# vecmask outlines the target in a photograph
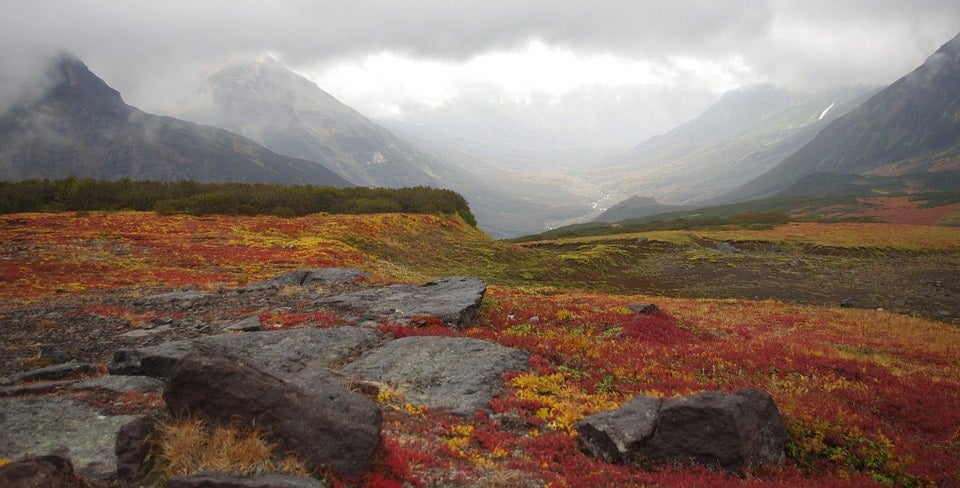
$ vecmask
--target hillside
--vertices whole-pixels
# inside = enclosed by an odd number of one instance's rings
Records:
[[[100,179],[191,180],[206,182],[238,181],[292,183],[309,183],[344,187],[352,184],[324,167],[309,161],[278,155],[248,139],[216,128],[145,113],[124,103],[119,92],[108,86],[77,59],[65,56],[57,60],[51,74],[56,84],[38,100],[22,103],[0,117],[0,178],[10,181],[38,178],[91,177]]]
[[[854,110],[823,128],[815,138],[768,172],[731,193],[729,198],[745,199],[768,195],[785,190],[805,176],[817,173],[832,173],[858,175],[868,180],[863,186],[869,189],[869,177],[906,177],[898,190],[911,192],[931,190],[936,181],[946,178],[956,181],[960,165],[960,86],[960,34],[932,54],[921,66],[874,95]]]
[[[649,469],[606,463],[583,454],[571,426],[586,415],[618,405],[637,394],[671,397],[704,390],[733,390],[752,385],[770,392],[782,412],[789,433],[784,466],[747,474],[750,486],[950,485],[960,467],[954,437],[960,381],[957,328],[915,315],[950,321],[960,317],[956,302],[960,235],[953,228],[882,224],[792,224],[760,231],[735,228],[646,233],[593,239],[545,241],[521,246],[495,241],[459,220],[422,215],[271,217],[193,217],[127,212],[80,214],[20,214],[0,217],[0,369],[3,374],[52,360],[38,353],[42,345],[82,361],[109,362],[113,348],[190,337],[210,337],[217,328],[254,314],[272,330],[347,328],[358,318],[318,305],[314,296],[330,286],[262,288],[245,286],[294,269],[353,265],[374,274],[346,286],[368,287],[396,281],[418,283],[443,275],[476,275],[490,281],[477,326],[455,331],[426,320],[414,327],[388,321],[371,326],[388,337],[439,335],[483,340],[530,353],[531,370],[507,374],[504,388],[486,413],[461,418],[411,402],[400,387],[372,393],[384,414],[381,451],[359,486],[454,484],[635,486],[639,484],[720,486],[730,482],[729,474],[678,466]],[[78,402],[109,407],[108,418],[119,413],[156,413],[163,401],[157,392],[95,393],[48,389],[46,394],[20,393],[32,401],[50,401],[68,394]],[[654,302],[660,310],[650,315],[636,315],[627,306]],[[50,388],[45,382],[13,388]]]
[[[569,210],[573,199],[583,208],[588,208],[591,197],[574,197],[568,181],[557,181],[552,177],[542,177],[506,168],[451,148],[433,145],[425,141],[401,138],[342,103],[309,80],[289,70],[273,59],[266,56],[256,60],[239,61],[218,70],[208,77],[193,103],[177,112],[180,117],[209,124],[244,135],[280,154],[318,162],[360,185],[380,187],[426,186],[452,189],[467,197],[484,230],[497,237],[508,237],[539,231],[554,221],[583,216],[583,209]]]
[[[721,195],[766,172],[813,138],[827,124],[857,106],[872,89],[865,87],[850,87],[813,93],[794,92],[768,85],[757,85],[728,92],[716,103],[697,117],[664,134],[650,138],[626,153],[606,159],[593,174],[585,176],[600,186],[624,194],[651,197],[672,204],[688,204],[706,201]]]
[[[345,105],[307,79],[289,70],[272,58],[264,56],[256,60],[239,61],[220,69],[207,78],[195,102],[178,113],[179,117],[219,127],[245,136],[280,154],[320,163],[359,185],[376,187],[437,186],[439,172],[443,171],[442,164]]]

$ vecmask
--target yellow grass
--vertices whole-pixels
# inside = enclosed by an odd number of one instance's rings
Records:
[[[161,424],[156,442],[164,478],[179,475],[188,475],[202,471],[231,473],[244,475],[276,473],[304,475],[308,470],[297,460],[291,456],[279,457],[274,448],[259,432],[240,428],[236,426],[206,426],[202,421],[195,419],[183,419],[171,423]]]

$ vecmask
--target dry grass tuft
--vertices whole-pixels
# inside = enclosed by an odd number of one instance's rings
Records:
[[[291,455],[282,458],[275,453],[274,446],[268,442],[260,432],[235,426],[208,426],[198,419],[188,418],[162,424],[158,430],[156,441],[160,469],[164,478],[180,475],[187,475],[203,471],[228,473],[246,475],[276,473],[286,474],[305,475],[308,471],[302,463]]]

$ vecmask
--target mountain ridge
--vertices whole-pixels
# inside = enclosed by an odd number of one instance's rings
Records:
[[[735,190],[724,198],[728,200],[742,200],[766,196],[785,190],[802,178],[814,173],[840,173],[888,177],[920,172],[960,171],[960,81],[960,33],[942,46],[917,68],[875,94],[858,107],[822,129],[816,137],[769,171]]]
[[[240,181],[282,183],[308,183],[345,187],[353,184],[323,166],[309,161],[278,155],[248,139],[217,128],[144,112],[124,102],[120,93],[90,71],[83,62],[69,54],[62,54],[52,60],[51,75],[55,84],[37,100],[21,102],[0,117],[0,172],[6,180],[21,180],[35,178],[90,177],[102,179],[193,180],[204,182]]]
[[[600,163],[602,171],[592,180],[599,185],[622,193],[652,197],[669,204],[692,204],[708,201],[762,174],[814,137],[817,131],[829,122],[857,105],[873,87],[854,86],[811,93],[795,92],[768,84],[760,84],[729,91],[716,103],[696,117],[663,134],[649,138],[626,153],[611,157]]]

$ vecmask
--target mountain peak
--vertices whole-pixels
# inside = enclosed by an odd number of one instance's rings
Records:
[[[124,102],[119,92],[98,77],[78,58],[68,53],[62,53],[55,57],[48,72],[54,84],[45,98],[50,101],[59,102],[66,106],[82,110],[90,110],[98,112],[123,113],[130,109]]]

